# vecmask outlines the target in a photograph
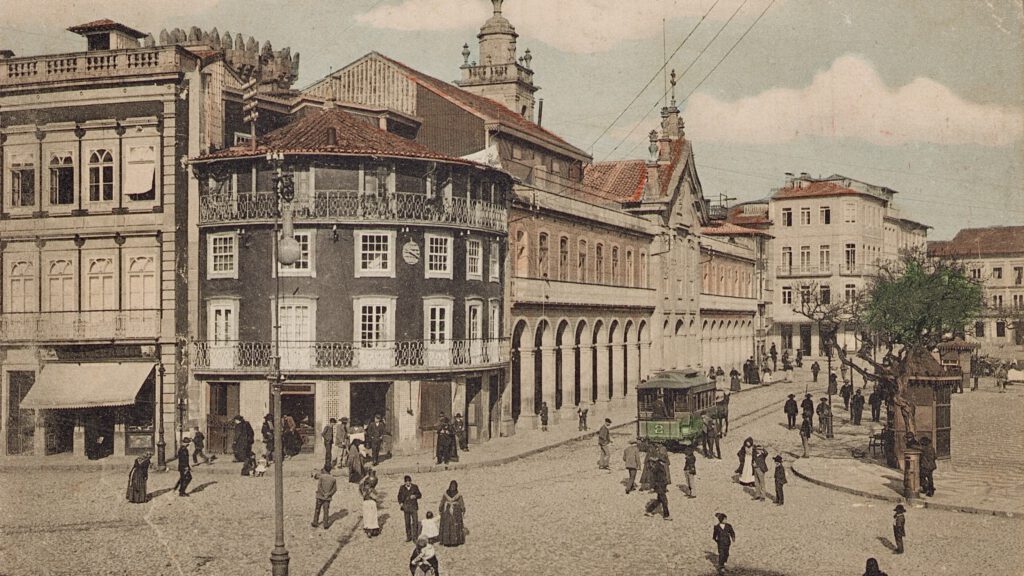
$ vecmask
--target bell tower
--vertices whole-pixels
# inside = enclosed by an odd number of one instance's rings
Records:
[[[479,61],[470,61],[471,52],[468,44],[464,44],[462,54],[461,79],[455,83],[467,91],[495,100],[532,121],[534,117],[535,93],[539,88],[533,84],[532,57],[529,48],[517,59],[517,33],[512,25],[502,14],[503,0],[492,0],[493,14],[483,25],[478,35]]]

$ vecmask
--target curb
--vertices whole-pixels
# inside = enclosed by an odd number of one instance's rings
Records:
[[[816,485],[833,490],[861,497],[893,503],[907,504],[916,508],[931,509],[970,514],[1001,517],[1020,520],[1024,520],[1024,515],[1017,512],[987,509],[930,502],[919,499],[910,499],[900,496],[886,496],[855,489],[814,478],[798,470],[794,464],[790,464],[790,469],[797,477]]]

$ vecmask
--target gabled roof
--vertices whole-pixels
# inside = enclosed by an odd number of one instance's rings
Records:
[[[960,230],[951,241],[936,241],[928,242],[928,254],[935,256],[954,256],[965,257],[1004,254],[1013,254],[1024,255],[1024,226],[998,226],[982,228],[969,228]]]
[[[446,156],[416,142],[380,129],[339,108],[335,107],[305,114],[286,125],[259,138],[256,150],[249,144],[243,144],[220,150],[199,157],[193,160],[199,162],[221,159],[265,156],[269,152],[279,152],[289,154],[310,154],[417,158],[439,160],[470,165],[476,164],[463,159]],[[335,143],[329,143],[330,128],[334,129]]]
[[[116,30],[137,38],[145,38],[147,34],[109,19],[101,19],[70,27],[66,30],[78,34],[86,34],[105,31]]]
[[[877,196],[848,187],[837,181],[811,181],[803,180],[779,189],[772,197],[773,200],[836,196],[856,195],[876,199],[883,200]]]
[[[591,196],[598,201],[613,202],[617,204],[624,202],[637,201],[641,199],[647,179],[646,166],[644,160],[622,160],[601,162],[586,166],[582,186],[579,191],[582,195]]]

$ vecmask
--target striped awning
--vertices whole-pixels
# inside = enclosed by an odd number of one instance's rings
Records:
[[[127,362],[123,363],[54,363],[44,366],[38,374],[35,382],[19,406],[26,409],[64,409],[132,405],[140,389],[154,369],[155,364],[151,362]]]

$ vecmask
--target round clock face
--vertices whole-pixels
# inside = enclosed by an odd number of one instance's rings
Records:
[[[410,265],[417,264],[420,260],[420,248],[414,241],[410,240],[403,246],[402,255],[405,262]]]

